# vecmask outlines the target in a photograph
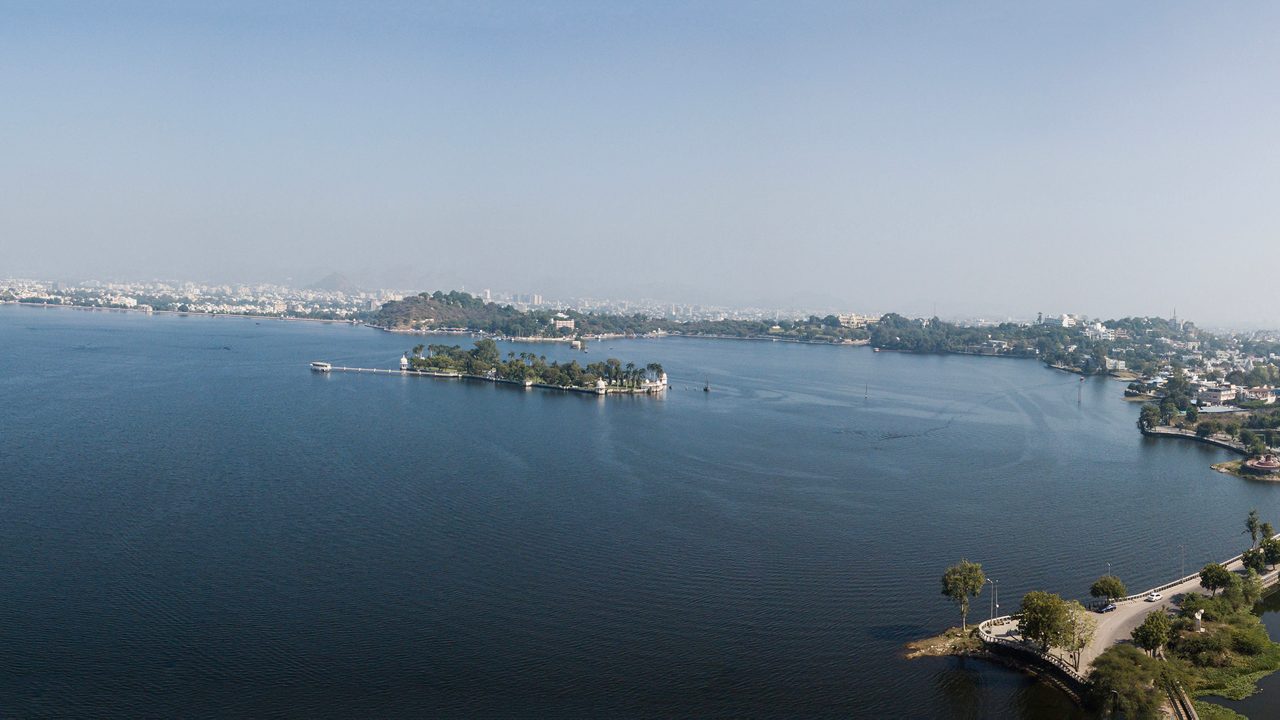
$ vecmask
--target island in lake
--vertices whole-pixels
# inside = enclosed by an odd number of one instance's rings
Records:
[[[518,384],[528,387],[540,387],[607,394],[613,393],[642,394],[661,392],[668,386],[668,378],[661,364],[652,362],[642,367],[613,358],[583,366],[575,360],[565,363],[547,361],[546,357],[528,352],[508,352],[504,359],[494,339],[485,338],[475,342],[474,347],[466,349],[456,345],[419,345],[406,352],[400,362],[402,371],[457,377],[463,377]]]

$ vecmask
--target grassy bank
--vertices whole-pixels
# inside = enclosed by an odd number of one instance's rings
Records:
[[[1257,692],[1259,680],[1280,669],[1280,644],[1270,638],[1260,616],[1249,608],[1237,609],[1227,597],[1201,599],[1184,607],[1169,645],[1169,661],[1176,669],[1185,688],[1196,700],[1197,709],[1204,718],[1242,718],[1240,714],[1207,700],[1214,697],[1236,700],[1243,699]],[[1280,609],[1280,593],[1272,593],[1258,605],[1258,609]],[[1197,608],[1204,609],[1203,633],[1195,633],[1192,615]]]

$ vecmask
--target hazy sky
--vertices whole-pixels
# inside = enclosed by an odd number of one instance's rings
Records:
[[[1209,323],[1280,323],[1280,12],[1280,3],[1177,3],[641,2],[322,2],[76,3],[0,0],[0,275],[312,281],[336,269],[359,281],[409,287],[465,287],[732,303],[804,303],[914,313],[1013,315],[1070,311],[1109,316],[1171,313]]]

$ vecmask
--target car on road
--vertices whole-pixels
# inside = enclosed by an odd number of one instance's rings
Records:
[[[1153,592],[1145,598],[1147,602],[1154,602],[1158,601],[1162,599],[1162,594],[1158,592]]]
[[[1097,610],[1099,614],[1106,613],[1113,611],[1117,609],[1116,603],[1109,603]]]

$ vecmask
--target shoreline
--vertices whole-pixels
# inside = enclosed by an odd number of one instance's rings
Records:
[[[397,335],[430,336],[436,335],[455,336],[487,337],[502,341],[540,343],[568,343],[578,339],[597,342],[607,340],[658,340],[666,338],[681,338],[768,342],[781,342],[800,344],[845,347],[862,347],[870,344],[870,339],[839,341],[835,342],[761,336],[740,336],[709,334],[695,334],[679,332],[663,332],[655,334],[634,334],[612,333],[557,337],[519,336],[508,336],[481,330],[405,330],[389,328],[383,326],[363,323],[366,327]]]
[[[338,319],[272,315],[257,315],[237,313],[214,313],[190,311],[165,310],[61,304],[39,303],[25,303],[14,301],[0,301],[0,305],[9,305],[21,307],[48,309],[61,309],[98,312],[135,313],[147,316],[154,315],[194,316],[199,317],[223,317],[245,319],[283,321],[296,321],[367,326],[366,324],[355,319]]]
[[[1280,473],[1259,473],[1247,472],[1243,469],[1245,461],[1235,460],[1210,465],[1212,469],[1220,473],[1237,477],[1242,479],[1268,483],[1280,483]]]
[[[1146,428],[1139,423],[1139,429],[1142,435],[1150,437],[1181,438],[1215,446],[1243,455],[1248,455],[1248,450],[1242,445],[1232,441],[1210,436],[1202,437],[1193,432],[1167,427]]]

